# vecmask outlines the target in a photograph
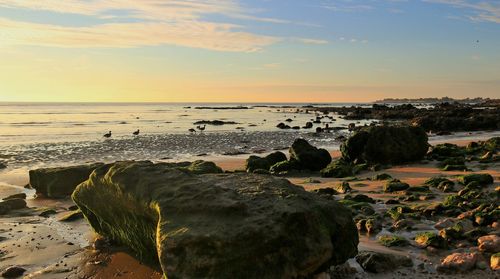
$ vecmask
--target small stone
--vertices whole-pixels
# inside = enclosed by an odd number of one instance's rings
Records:
[[[478,259],[478,253],[453,253],[442,260],[440,265],[437,267],[437,271],[446,273],[447,272],[465,272],[473,269],[475,266]]]
[[[22,276],[26,270],[26,269],[16,266],[11,266],[13,267],[9,267],[2,272],[1,276],[5,278],[16,278]]]
[[[496,253],[500,252],[500,237],[496,235],[487,235],[479,238],[478,239],[479,249],[481,252],[485,252]]]

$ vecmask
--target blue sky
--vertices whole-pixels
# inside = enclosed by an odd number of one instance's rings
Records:
[[[0,60],[0,101],[285,101],[368,101],[385,97],[500,97],[500,1],[446,0],[326,0],[322,1],[306,0],[204,0],[200,1],[178,0],[169,1],[147,0],[138,1],[124,0],[61,1],[55,0],[0,0]]]

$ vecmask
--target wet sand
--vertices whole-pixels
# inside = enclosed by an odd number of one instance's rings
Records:
[[[60,217],[69,212],[68,208],[74,204],[70,199],[57,200],[33,198],[33,190],[28,190],[23,187],[28,181],[27,170],[8,171],[0,173],[0,181],[5,181],[0,187],[0,197],[22,192],[27,193],[29,209],[22,210],[0,217],[0,270],[14,265],[26,268],[25,278],[163,278],[157,267],[150,267],[139,262],[127,253],[125,248],[108,247],[100,251],[93,250],[92,244],[96,236],[84,219],[66,223],[58,221]],[[441,174],[448,176],[463,174],[465,172],[441,172],[433,162],[427,164],[412,164],[394,167],[378,172],[365,172],[357,176],[358,180],[350,183],[355,193],[362,193],[380,200],[386,200],[398,196],[394,194],[379,193],[384,182],[367,180],[375,174],[384,172],[413,186],[421,185],[427,178]],[[441,258],[451,251],[441,251],[435,252],[411,246],[403,248],[387,248],[376,242],[377,235],[360,235],[359,249],[411,256],[415,264],[424,263],[428,266],[436,266]],[[415,273],[414,269],[403,268],[394,273],[384,274],[372,274],[363,272],[354,260],[350,260],[351,265],[360,270],[356,278],[498,278],[490,272],[477,270],[463,275],[450,275],[436,274],[432,268],[425,272]],[[291,181],[309,191],[321,188],[331,187],[343,179],[313,177],[307,176],[287,177]],[[209,156],[201,159],[214,161],[225,170],[243,170],[247,154],[237,156]],[[497,164],[487,170],[480,170],[473,165],[474,172],[487,172],[495,178],[495,184],[489,187],[500,187],[500,169]],[[58,213],[47,218],[38,216],[42,208],[54,208]],[[418,230],[432,230],[433,223],[419,224],[417,230],[405,233],[413,236]],[[376,203],[375,210],[385,209],[385,203]],[[331,150],[332,157],[339,157],[341,153],[337,150]],[[442,199],[446,194],[435,192],[438,197],[436,201]],[[322,183],[310,183],[307,178],[314,178]],[[469,141],[458,141],[454,143],[464,145]],[[383,229],[382,234],[388,232]]]

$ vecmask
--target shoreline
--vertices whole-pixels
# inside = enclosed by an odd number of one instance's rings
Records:
[[[7,266],[18,265],[28,268],[27,278],[76,278],[91,275],[95,278],[108,278],[113,275],[122,278],[161,278],[161,273],[140,263],[121,249],[96,252],[91,247],[96,236],[84,220],[61,224],[57,220],[69,212],[68,208],[72,205],[72,200],[32,199],[28,198],[28,206],[40,208],[56,208],[57,214],[48,218],[32,216],[27,212],[12,216],[0,216],[0,235],[8,238],[0,243],[0,250],[11,251],[9,259],[0,259],[0,270]],[[421,185],[427,178],[441,174],[449,176],[465,173],[460,171],[446,172],[437,170],[435,163],[426,164],[416,163],[395,166],[381,171],[364,173],[357,176],[362,183],[351,186],[356,192],[365,194],[377,199],[386,200],[394,196],[393,194],[373,193],[382,187],[383,181],[366,181],[366,178],[378,173],[387,173],[408,183],[413,186]],[[388,248],[381,245],[376,241],[376,236],[360,235],[359,250],[380,252],[403,255],[408,253],[413,258],[415,265],[421,264],[436,266],[444,252],[431,252],[414,247],[398,248]],[[25,168],[0,172],[0,181],[9,181],[10,186],[0,184],[0,197],[20,192],[28,193],[29,198],[33,196],[33,190],[28,190],[21,187],[28,182]],[[296,177],[285,177],[293,183],[303,187],[308,191],[334,186],[344,179],[326,178],[319,178],[315,174]],[[250,154],[234,156],[209,156],[196,158],[214,162],[225,170],[231,171],[244,169],[245,160]],[[500,169],[497,164],[493,168],[476,173],[490,173],[496,179],[492,187],[500,186]],[[454,141],[438,139],[429,141],[433,144],[445,142],[466,145],[473,136],[468,135]],[[452,275],[438,274],[429,269],[428,273],[416,274],[414,278],[434,278],[438,275],[442,278],[456,278]],[[463,278],[476,278],[480,276],[487,278],[492,274],[479,270],[465,274]],[[387,274],[395,275],[397,273],[375,274],[362,272],[358,278],[384,278]],[[340,156],[339,149],[334,149],[329,152],[335,158]],[[412,269],[402,268],[396,271],[411,275]],[[418,230],[433,229],[431,224],[424,224]],[[319,184],[306,182],[307,178],[320,180]],[[477,134],[476,140],[484,139],[488,134]],[[377,204],[376,211],[384,209],[387,205]],[[360,266],[351,259],[350,264],[359,270]],[[46,235],[43,240],[30,235]],[[443,194],[438,198],[442,198],[447,194]],[[388,233],[384,229],[381,233]],[[37,256],[31,256],[34,252]]]

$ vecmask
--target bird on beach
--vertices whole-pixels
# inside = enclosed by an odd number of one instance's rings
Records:
[[[188,131],[192,133],[196,133],[196,130],[192,128],[191,127]]]
[[[137,131],[133,132],[134,137],[135,136],[138,136],[140,132],[139,128]]]
[[[110,138],[112,136],[112,132],[110,130],[109,132],[103,135],[103,137],[108,138]]]
[[[203,126],[203,128],[200,124],[198,127],[197,125],[197,129],[201,130],[199,131],[204,131],[206,127],[206,125]]]

